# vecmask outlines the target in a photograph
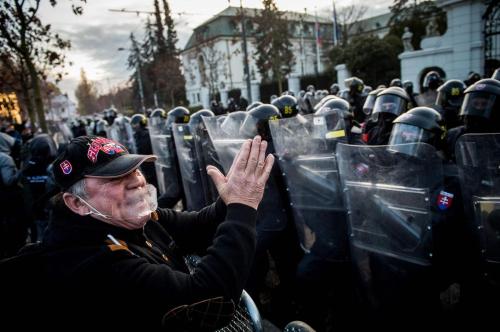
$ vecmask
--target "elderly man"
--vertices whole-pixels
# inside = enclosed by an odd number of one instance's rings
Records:
[[[256,212],[274,161],[272,155],[265,156],[267,143],[258,136],[244,143],[229,172],[225,177],[214,167],[208,165],[207,169],[221,197],[215,203],[197,212],[178,212],[167,209],[157,209],[155,192],[138,169],[142,163],[155,161],[155,155],[130,155],[122,145],[109,139],[95,136],[84,136],[73,139],[53,164],[55,180],[62,190],[56,199],[56,213],[48,228],[43,241],[43,269],[45,273],[43,299],[48,305],[37,305],[36,325],[48,325],[51,329],[98,328],[153,330],[211,330],[229,321],[247,278],[254,254]],[[201,261],[191,273],[184,260],[185,254],[196,253],[203,255]]]

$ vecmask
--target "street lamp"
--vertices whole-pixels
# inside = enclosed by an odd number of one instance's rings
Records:
[[[241,18],[243,46],[244,66],[244,76],[246,81],[248,102],[251,103],[252,101],[251,89],[250,74],[248,61],[247,42],[245,19],[244,10],[242,4],[242,0],[240,0],[240,4]]]
[[[141,64],[140,55],[135,50],[131,50],[133,51],[135,56],[136,56],[137,77],[139,89],[139,93],[141,105],[141,110],[143,114],[145,114],[145,110],[144,97],[142,80],[141,73],[141,69],[140,62]],[[122,48],[124,47],[120,47],[116,50],[121,51],[125,51],[128,49]]]

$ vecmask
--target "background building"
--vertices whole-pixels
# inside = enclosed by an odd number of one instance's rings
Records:
[[[223,104],[227,105],[228,92],[240,89],[242,95],[248,99],[244,70],[241,24],[238,7],[229,7],[196,28],[193,32],[181,54],[184,75],[186,80],[186,95],[191,105],[209,106],[210,97],[218,93]],[[290,90],[297,89],[297,78],[306,75],[322,72],[326,66],[327,56],[326,51],[333,42],[333,27],[331,19],[319,18],[305,13],[285,12],[284,16],[288,21],[291,38],[292,50],[295,56],[294,63],[290,77],[294,83],[288,85]],[[247,21],[246,26],[249,69],[252,89],[251,94],[253,100],[260,100],[259,86],[261,78],[253,56],[255,51],[254,40],[254,34],[256,27],[252,20],[261,9],[243,8],[245,17]],[[319,53],[320,62],[318,67],[317,56],[316,21],[319,26]]]
[[[437,70],[447,79],[456,79],[465,80],[471,71],[490,76],[496,67],[500,67],[500,4],[497,0],[491,1],[469,0],[437,0],[437,4],[447,13],[447,31],[441,36],[428,36],[421,41],[421,50],[403,52],[399,57],[401,61],[401,79],[406,80],[412,80],[416,89],[420,89],[425,74],[431,70]]]

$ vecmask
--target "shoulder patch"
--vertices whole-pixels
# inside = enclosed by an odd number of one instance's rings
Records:
[[[440,210],[444,211],[450,208],[452,205],[454,194],[445,191],[441,191],[437,199],[437,203]]]

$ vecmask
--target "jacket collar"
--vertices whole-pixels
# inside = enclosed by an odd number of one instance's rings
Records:
[[[136,242],[143,240],[143,229],[133,230],[129,230],[109,224],[89,216],[81,216],[71,211],[63,202],[59,202],[54,209],[54,214],[44,235],[44,245],[52,246],[91,245],[102,245],[108,238],[108,233],[116,238],[129,242]]]

